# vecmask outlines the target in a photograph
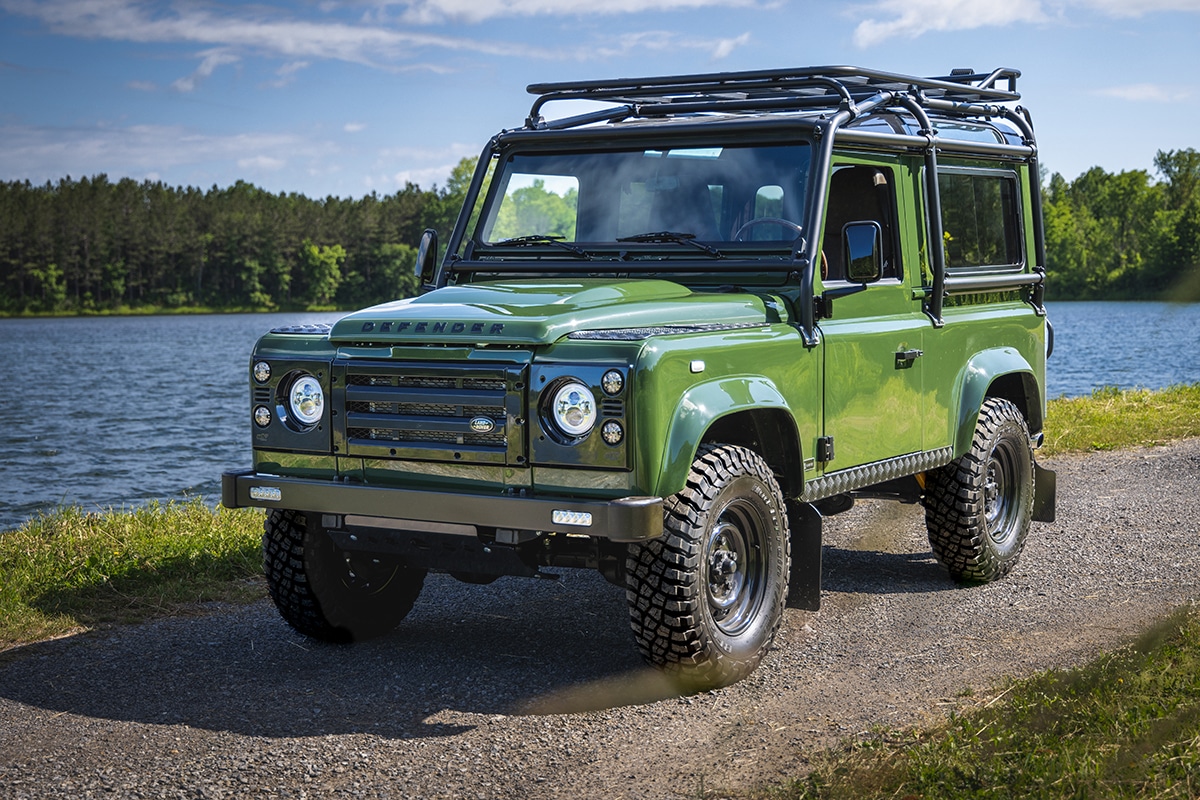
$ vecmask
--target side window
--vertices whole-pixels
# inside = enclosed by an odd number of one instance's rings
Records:
[[[843,250],[843,231],[846,225],[855,222],[873,221],[879,224],[883,233],[882,251],[883,265],[882,278],[898,278],[901,274],[898,256],[898,248],[895,182],[893,170],[889,167],[858,165],[835,167],[831,177],[822,244],[822,276],[824,280],[844,280],[846,275],[846,256]]]
[[[948,270],[973,271],[1020,268],[1023,264],[1018,187],[1015,175],[1009,172],[939,172],[939,185],[946,264]]]

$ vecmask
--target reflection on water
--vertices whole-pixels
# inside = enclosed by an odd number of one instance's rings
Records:
[[[14,527],[35,512],[62,504],[78,504],[87,509],[130,506],[152,499],[171,500],[200,494],[215,503],[219,496],[221,471],[250,465],[248,366],[251,347],[259,335],[277,325],[335,321],[337,314],[278,314],[0,320],[0,337],[4,354],[0,376],[0,405],[6,412],[6,424],[0,427],[0,529]],[[1179,306],[1151,303],[1051,303],[1050,316],[1056,331],[1056,349],[1049,366],[1049,396],[1080,395],[1102,385],[1162,387],[1173,383],[1200,381],[1196,360],[1200,347],[1200,304]]]

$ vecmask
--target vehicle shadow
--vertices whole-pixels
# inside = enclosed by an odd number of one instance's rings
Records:
[[[837,592],[871,594],[923,593],[955,590],[961,587],[952,580],[944,567],[937,562],[931,551],[898,553],[847,549],[827,545],[823,549],[822,592]]]
[[[595,574],[568,570],[561,580],[502,579],[488,586],[466,585],[442,575],[430,576],[413,612],[390,636],[351,645],[324,645],[295,633],[266,602],[99,631],[5,652],[0,660],[0,697],[48,712],[157,725],[177,725],[277,739],[363,732],[397,740],[456,735],[497,715],[577,713],[654,702],[686,693],[668,677],[643,665],[629,631],[624,593]],[[824,546],[824,590],[827,600],[839,593],[933,592],[956,588],[929,552],[892,553]]]
[[[959,588],[933,554],[928,543],[923,511],[920,506],[873,500],[858,502],[850,512],[825,519],[822,555],[823,591],[829,593],[872,594],[924,593],[954,590]]]
[[[629,632],[624,593],[593,574],[573,572],[560,581],[502,579],[489,586],[468,586],[445,576],[430,576],[414,611],[389,637],[345,646],[321,644],[294,633],[267,602],[50,641],[9,652],[0,663],[0,697],[49,712],[158,725],[176,725],[274,738],[360,733],[403,739],[454,735],[482,723],[479,716],[560,713],[651,702],[679,694],[658,672],[643,667]]]

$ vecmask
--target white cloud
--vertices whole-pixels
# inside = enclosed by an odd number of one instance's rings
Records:
[[[225,50],[217,49],[200,53],[203,58],[202,62],[192,74],[186,77],[178,79],[171,84],[171,88],[177,91],[186,93],[193,91],[200,82],[212,75],[219,66],[235,63],[241,60],[237,56]]]
[[[343,127],[343,131],[347,133],[357,133],[366,129],[366,124],[357,122],[348,122]]]
[[[408,0],[397,3],[383,1],[382,6],[401,5],[405,7],[402,17],[404,21],[417,24],[430,24],[452,21],[476,23],[499,17],[526,16],[588,16],[600,14],[610,15],[683,10],[711,7],[746,7],[758,5],[757,0],[607,0],[601,3],[585,3],[578,0]]]
[[[310,66],[310,61],[294,61],[285,64],[278,68],[275,73],[278,79],[266,83],[267,88],[282,88],[292,83],[298,73]]]
[[[413,59],[421,50],[432,49],[510,56],[538,55],[539,50],[526,43],[508,43],[443,36],[370,25],[357,25],[323,19],[312,21],[295,18],[282,10],[258,6],[211,6],[180,3],[161,7],[132,0],[0,0],[0,7],[10,13],[42,20],[53,33],[80,38],[147,43],[185,43],[208,45],[227,53],[236,49],[279,58],[300,59],[330,59],[375,66],[386,66]],[[196,75],[178,81],[181,91],[195,86]]]
[[[1200,0],[1003,0],[876,0],[850,13],[868,17],[858,24],[853,33],[854,44],[863,49],[896,37],[916,38],[927,33],[1004,26],[1019,23],[1044,23],[1064,17],[1068,10],[1085,10],[1116,18],[1138,17],[1157,12],[1200,12]]]
[[[871,13],[883,17],[866,19],[856,27],[853,36],[854,44],[861,48],[867,48],[894,37],[916,38],[928,32],[962,30],[993,26],[1002,26],[1020,22],[1033,23],[1046,21],[1048,17],[1037,0],[1008,0],[1004,3],[993,0],[879,0],[868,7]]]
[[[240,159],[237,162],[238,167],[242,169],[246,169],[275,171],[283,168],[287,163],[285,160],[265,155],[258,155],[253,157]]]
[[[328,159],[336,149],[332,144],[307,140],[294,134],[248,133],[229,135],[201,134],[181,126],[141,125],[122,127],[101,125],[91,128],[54,128],[17,125],[0,126],[0,139],[6,143],[0,150],[0,173],[15,179],[27,179],[37,182],[56,179],[64,175],[82,176],[100,173],[148,177],[183,168],[217,165],[227,174],[233,167],[275,170],[284,166],[280,152],[296,158]]]
[[[1075,0],[1074,4],[1115,17],[1139,17],[1149,13],[1170,11],[1193,12],[1200,12],[1200,0]]]
[[[1118,99],[1130,102],[1145,102],[1163,104],[1181,102],[1190,98],[1192,92],[1182,87],[1147,83],[1120,86],[1115,86],[1097,90],[1094,94]]]
[[[687,50],[696,50],[708,53],[711,59],[720,60],[731,54],[733,50],[748,43],[752,36],[747,32],[733,38],[715,39],[705,39],[669,31],[658,30],[627,33],[620,36],[612,43],[581,49],[581,54],[611,59],[625,57],[638,50],[657,52],[677,52]]]
[[[759,7],[776,0],[614,0],[596,5],[583,5],[577,0],[406,0],[398,4],[384,0],[355,23],[327,16],[300,17],[309,6],[290,8],[262,5],[169,3],[164,0],[0,0],[0,11],[40,20],[52,33],[69,37],[150,44],[177,44],[203,46],[197,70],[171,84],[176,91],[192,92],[219,67],[253,56],[286,60],[266,87],[277,88],[288,84],[298,71],[318,60],[335,60],[392,70],[448,71],[445,53],[457,53],[506,57],[585,61],[610,55],[624,55],[637,48],[654,49],[672,47],[706,51],[714,61],[724,58],[749,41],[749,35],[700,40],[679,34],[651,33],[602,38],[597,42],[560,41],[542,46],[526,41],[512,42],[428,33],[414,23],[441,21],[476,22],[500,16],[632,14],[647,11],[678,11],[711,7]],[[389,8],[403,6],[399,23],[386,19]],[[342,3],[323,12],[329,14],[347,8]]]
[[[424,188],[431,188],[435,185],[444,186],[456,163],[402,170],[381,181],[381,188],[388,190],[403,188],[409,182]],[[372,181],[368,178],[368,188],[375,188]]]
[[[409,182],[430,189],[434,184],[444,186],[453,169],[462,159],[478,156],[480,152],[480,145],[453,142],[441,147],[430,148],[418,147],[391,147],[380,151],[373,167],[375,174],[365,179],[366,189],[373,190],[394,191],[402,188]],[[402,169],[396,169],[397,164],[403,165]]]
[[[725,58],[732,53],[734,49],[746,45],[750,40],[750,34],[747,32],[735,38],[718,40],[711,56],[717,60]]]

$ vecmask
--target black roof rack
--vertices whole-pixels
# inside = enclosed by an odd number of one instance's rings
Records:
[[[792,110],[849,107],[885,92],[912,97],[921,102],[928,100],[971,105],[1012,102],[1021,98],[1015,87],[1020,70],[1001,67],[989,73],[977,73],[971,70],[953,70],[950,75],[938,77],[916,77],[849,66],[829,66],[791,69],[732,72],[626,79],[530,84],[527,91],[537,96],[526,124],[531,128],[542,126],[540,110],[548,102],[564,100],[604,101],[632,108],[637,117],[681,113]],[[574,118],[569,122],[579,124],[611,118],[615,112],[599,112]]]

